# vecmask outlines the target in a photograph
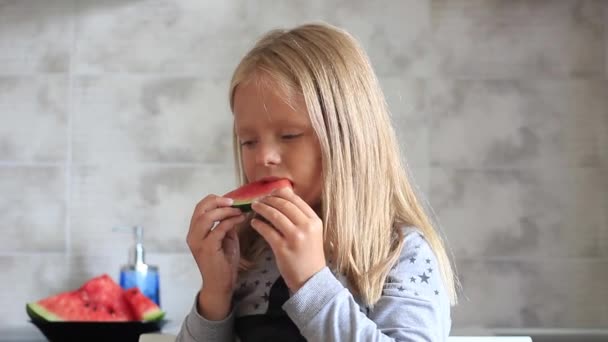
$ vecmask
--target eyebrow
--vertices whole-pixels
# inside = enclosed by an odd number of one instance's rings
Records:
[[[284,127],[305,129],[311,126],[309,122],[299,119],[295,120],[288,118],[280,118],[270,122],[271,127],[272,126]],[[237,127],[235,122],[235,132],[242,132],[246,133],[253,130],[247,123],[238,127]]]
[[[246,127],[242,127],[238,129],[235,126],[235,132],[237,136],[244,136],[248,135],[255,134],[255,130],[254,128]],[[278,128],[283,129],[283,128],[290,129],[304,130],[308,129],[308,127],[301,124],[290,124],[288,125],[284,125],[278,126]]]

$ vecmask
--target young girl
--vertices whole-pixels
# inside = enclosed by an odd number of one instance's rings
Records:
[[[274,30],[262,37],[236,68],[230,87],[230,103],[234,116],[235,159],[241,184],[287,177],[293,184],[293,189],[284,188],[252,204],[254,214],[244,214],[232,207],[230,199],[214,195],[205,197],[194,210],[187,241],[203,279],[203,284],[178,336],[178,341],[425,341],[445,341],[451,328],[450,307],[456,299],[453,273],[443,245],[408,181],[383,95],[366,54],[347,32],[326,24],[308,24],[289,30]]]

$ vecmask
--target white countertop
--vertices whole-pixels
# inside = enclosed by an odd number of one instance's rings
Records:
[[[544,341],[559,342],[573,341],[580,342],[604,342],[608,341],[608,329],[535,329],[531,328],[523,329],[515,329],[497,328],[493,329],[473,328],[466,329],[453,329],[449,342],[525,342],[529,341],[538,342],[546,342]],[[31,324],[20,326],[0,326],[0,342],[47,342],[45,338],[35,326]],[[175,324],[170,324],[162,332],[176,335],[179,325]],[[526,336],[531,336],[533,339],[527,339]],[[510,339],[506,337],[514,337]]]

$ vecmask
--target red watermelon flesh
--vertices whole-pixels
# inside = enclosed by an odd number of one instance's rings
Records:
[[[223,197],[232,198],[234,201],[232,206],[240,209],[245,212],[251,210],[251,204],[254,200],[270,194],[273,190],[292,186],[291,180],[283,178],[271,181],[260,181],[248,183],[224,195]]]
[[[139,288],[135,287],[129,289],[124,292],[124,296],[126,300],[129,304],[131,308],[136,320],[147,321],[155,321],[160,320],[164,317],[164,313],[156,303],[142,293]]]
[[[120,313],[129,318],[133,318],[132,309],[124,297],[124,291],[109,275],[103,275],[86,282],[81,288],[81,289],[89,301],[96,303]]]
[[[38,301],[33,303],[28,303],[26,307],[27,311],[37,317],[50,321],[130,321],[136,319],[128,303],[123,295],[123,290],[107,275],[101,275],[90,280],[78,289],[73,291],[64,292]]]
[[[105,273],[88,281],[77,290],[64,292],[26,305],[26,310],[30,316],[49,321],[152,321],[161,320],[165,314],[156,304],[140,292],[138,288],[124,290]]]

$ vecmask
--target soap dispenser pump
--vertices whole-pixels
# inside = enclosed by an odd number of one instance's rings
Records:
[[[157,266],[149,265],[145,263],[145,252],[143,242],[143,228],[140,226],[131,227],[134,241],[133,245],[130,249],[129,256],[129,263],[121,267],[120,272],[120,286],[124,289],[128,289],[134,287],[138,287],[143,294],[160,306],[160,293],[159,274]]]

